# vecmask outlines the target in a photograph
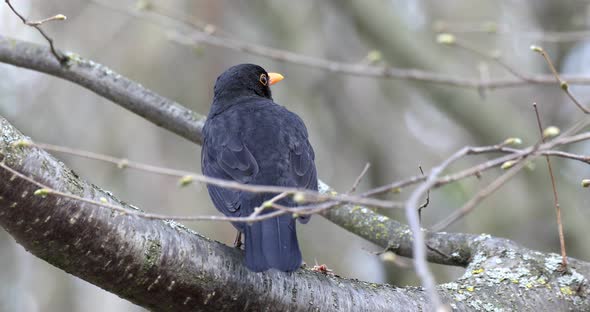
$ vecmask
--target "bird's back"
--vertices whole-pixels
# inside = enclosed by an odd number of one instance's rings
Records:
[[[317,178],[313,150],[308,141],[306,128],[301,119],[295,114],[265,98],[244,98],[238,103],[208,119],[205,125],[202,164],[204,175],[236,181],[247,184],[284,186],[317,190]],[[245,233],[246,265],[255,271],[261,271],[273,267],[285,271],[293,271],[301,264],[301,257],[295,232],[295,222],[290,213],[282,216],[248,225],[235,223],[236,228]],[[277,194],[264,194],[225,189],[209,184],[208,189],[216,208],[228,216],[246,216],[250,214],[265,201]],[[295,206],[294,202],[288,197],[278,203],[288,206]]]

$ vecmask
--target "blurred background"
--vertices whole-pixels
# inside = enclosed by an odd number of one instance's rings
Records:
[[[188,35],[185,20],[199,25],[214,24],[215,34],[307,55],[343,62],[421,69],[460,77],[512,78],[511,74],[496,64],[463,49],[436,44],[437,31],[447,31],[484,53],[498,55],[521,73],[549,73],[543,58],[529,49],[531,43],[545,47],[561,71],[577,74],[590,74],[590,6],[588,1],[563,0],[497,1],[448,0],[444,1],[361,0],[153,1],[63,1],[19,0],[12,3],[25,17],[35,20],[61,13],[68,17],[67,21],[47,23],[43,27],[60,49],[74,52],[102,64],[199,113],[207,114],[216,76],[233,64],[251,62],[284,74],[287,79],[273,87],[274,100],[300,115],[306,122],[317,157],[316,162],[321,179],[339,191],[347,191],[367,161],[373,165],[360,187],[361,191],[419,173],[418,165],[428,171],[463,146],[493,145],[509,137],[521,137],[526,145],[534,144],[539,136],[531,104],[537,101],[545,126],[554,125],[563,129],[583,116],[555,85],[535,85],[489,90],[480,90],[417,82],[351,76],[300,66],[204,44],[188,45],[178,41]],[[0,64],[0,114],[33,140],[97,152],[171,168],[200,172],[200,147],[165,130],[74,84],[35,72]],[[132,304],[49,265],[29,254],[0,228],[0,311],[144,311]],[[449,231],[484,233],[509,238],[531,248],[559,253],[559,247],[550,181],[544,159],[539,158]],[[109,164],[53,153],[83,177],[147,211],[175,215],[217,215],[203,186],[179,188],[175,179],[136,171],[119,169]],[[317,216],[310,224],[298,228],[305,261],[309,264],[325,264],[343,277],[402,286],[419,284],[412,268],[403,268],[374,254],[381,249]],[[581,179],[590,177],[587,165],[553,158],[563,214],[568,255],[590,261],[590,248],[583,242],[588,233],[588,194],[580,186]],[[470,178],[432,191],[429,205],[423,212],[424,225],[431,225],[456,209],[501,173],[499,169],[485,172],[480,179]],[[0,6],[0,35],[47,44],[35,30],[22,24],[3,2]],[[230,245],[236,235],[231,224],[199,222],[185,224],[202,234]],[[463,274],[461,269],[433,265],[438,282],[449,281]],[[450,169],[456,170],[485,161],[495,155],[468,156]],[[571,91],[585,104],[590,98],[588,88],[571,86]],[[590,155],[588,143],[568,147],[573,152]],[[173,17],[154,20],[145,18],[146,11]],[[387,197],[401,201],[410,193],[409,189]],[[404,214],[393,211],[381,211],[403,222]],[[553,33],[577,31],[575,36]]]

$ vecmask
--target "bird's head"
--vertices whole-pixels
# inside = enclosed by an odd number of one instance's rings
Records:
[[[280,81],[284,78],[281,74],[275,73],[267,73],[265,69],[257,65],[251,64],[242,64],[233,66],[228,69],[217,78],[214,89],[214,98],[217,99],[223,98],[228,99],[234,99],[243,96],[253,96],[257,95],[265,98],[272,99],[271,95],[270,86]]]

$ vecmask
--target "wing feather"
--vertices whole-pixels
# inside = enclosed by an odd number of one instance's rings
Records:
[[[228,138],[217,148],[211,147],[204,143],[202,154],[202,166],[204,175],[217,178],[236,181],[242,183],[247,183],[251,181],[259,171],[259,168],[255,158],[243,143],[237,138]],[[240,211],[241,203],[242,191],[233,189],[229,189],[213,185],[207,185],[209,193],[216,208],[226,215],[236,217],[248,212]]]

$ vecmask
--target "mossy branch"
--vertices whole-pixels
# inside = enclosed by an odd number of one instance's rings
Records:
[[[351,280],[303,269],[293,273],[278,272],[252,273],[245,268],[241,251],[210,240],[173,222],[147,219],[132,215],[122,214],[67,198],[35,195],[36,185],[5,170],[0,170],[0,225],[30,252],[57,267],[148,309],[156,311],[262,311],[271,306],[273,310],[306,311],[385,311],[395,307],[399,311],[431,310],[430,302],[423,290],[414,287],[397,288]],[[451,304],[455,311],[469,311],[482,305],[507,310],[518,310],[525,307],[540,310],[586,310],[590,308],[588,280],[590,264],[571,259],[568,273],[553,265],[560,262],[559,256],[526,250],[509,241],[484,235],[427,233],[427,244],[440,255],[437,262],[460,263],[467,266],[466,274],[455,282],[436,287],[443,301]],[[4,119],[0,117],[0,157],[7,166],[54,189],[93,200],[114,202],[129,209],[137,209],[119,201],[116,197],[83,180],[63,164],[39,148],[13,144],[25,138]],[[389,244],[389,250],[405,255],[411,254],[411,237],[409,229],[393,220],[379,216],[362,207],[345,206],[328,212],[334,220],[341,218],[346,228],[364,233],[379,245]],[[399,241],[390,237],[402,237]]]

